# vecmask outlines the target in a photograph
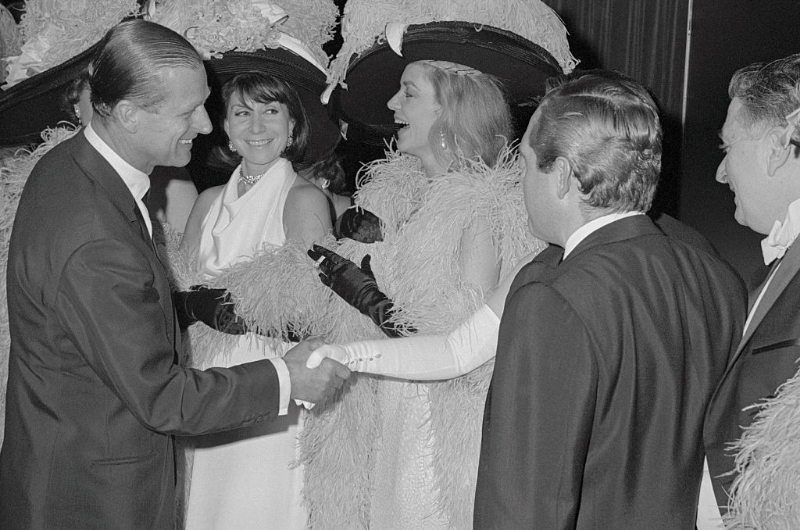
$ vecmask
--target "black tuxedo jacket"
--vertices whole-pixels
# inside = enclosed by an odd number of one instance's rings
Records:
[[[193,435],[243,426],[277,416],[279,401],[278,379],[273,364],[267,360],[227,369],[201,371],[182,369],[176,364],[179,342],[167,276],[131,194],[120,177],[80,133],[46,153],[32,172],[21,196],[10,243],[7,278],[11,345],[4,444],[0,453],[0,529],[167,529],[173,526],[175,472],[172,435]]]
[[[495,368],[486,405],[474,518],[476,529],[693,529],[703,463],[702,426],[706,406],[737,344],[746,309],[745,287],[732,268],[715,256],[692,245],[664,235],[645,215],[615,221],[588,236],[563,262],[558,247],[549,247],[519,273],[510,290],[502,320]]]
[[[780,386],[797,373],[800,353],[800,245],[794,243],[786,253],[765,291],[740,342],[733,358],[710,404],[707,417],[705,438],[709,467],[718,504],[725,513],[728,502],[728,493],[734,479],[734,455],[728,445],[741,437],[744,428],[752,423],[759,409],[749,407],[774,396]],[[751,307],[763,288],[763,283],[751,293]]]

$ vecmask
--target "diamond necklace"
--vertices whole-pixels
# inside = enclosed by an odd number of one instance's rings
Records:
[[[258,182],[269,170],[257,175],[244,175],[242,166],[240,168],[240,180],[247,184],[247,185],[252,186]]]

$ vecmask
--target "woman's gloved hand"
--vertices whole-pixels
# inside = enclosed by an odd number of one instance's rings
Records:
[[[247,327],[244,320],[235,313],[235,307],[231,299],[230,293],[224,289],[212,288],[202,285],[194,285],[187,291],[173,292],[173,300],[177,315],[179,326],[184,329],[196,322],[201,321],[213,329],[229,334],[240,335],[247,332]]]
[[[371,212],[365,209],[356,206],[346,209],[337,219],[334,225],[333,233],[337,240],[347,238],[364,243],[373,243],[379,241],[383,241],[382,231],[380,219]]]
[[[371,256],[367,255],[362,259],[360,268],[353,262],[324,247],[315,244],[308,252],[309,257],[317,262],[316,266],[320,272],[319,276],[321,281],[349,304],[371,319],[388,337],[397,337],[402,336],[400,329],[391,319],[394,310],[392,301],[379,289],[370,265]],[[405,328],[405,331],[413,332],[413,329]]]

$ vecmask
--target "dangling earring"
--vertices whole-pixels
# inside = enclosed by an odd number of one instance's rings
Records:
[[[326,190],[329,188],[330,184],[330,180],[328,179],[323,179],[321,184],[321,188],[324,190]]]
[[[80,108],[79,105],[75,104],[73,107],[74,113],[79,122],[81,118]]]
[[[228,146],[229,150],[234,153],[238,153],[237,152],[235,145],[231,142],[233,141],[229,141]]]
[[[447,151],[448,147],[447,143],[443,129],[440,129],[440,135],[439,133],[440,139],[440,146],[443,151]]]
[[[285,157],[286,155],[287,150],[290,148],[293,143],[293,134],[290,132],[287,139],[287,142],[281,154],[281,156]]]

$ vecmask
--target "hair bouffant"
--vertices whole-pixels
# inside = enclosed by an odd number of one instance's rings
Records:
[[[284,80],[261,72],[253,71],[239,74],[227,81],[222,88],[222,99],[226,115],[232,98],[237,95],[243,102],[248,100],[260,103],[268,103],[277,102],[286,105],[290,119],[294,121],[294,127],[290,132],[293,138],[292,144],[285,149],[282,156],[293,163],[297,163],[303,158],[310,139],[310,126],[308,118],[297,92]]]

